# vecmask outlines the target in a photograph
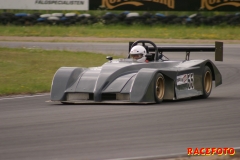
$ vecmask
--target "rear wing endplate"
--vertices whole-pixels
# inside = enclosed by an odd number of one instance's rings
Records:
[[[223,42],[215,42],[215,61],[223,61]]]

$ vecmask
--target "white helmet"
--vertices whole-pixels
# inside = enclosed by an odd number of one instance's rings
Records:
[[[139,45],[132,47],[130,51],[130,56],[134,59],[135,59],[139,62],[145,62],[146,58],[145,56],[146,54],[146,50],[143,46]]]

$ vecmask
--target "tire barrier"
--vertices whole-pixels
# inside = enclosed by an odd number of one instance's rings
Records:
[[[103,15],[98,16],[89,14],[87,13],[83,14],[69,13],[60,13],[44,14],[36,13],[32,14],[22,13],[0,13],[0,25],[15,25],[19,26],[36,25],[62,25],[66,26],[75,25],[90,25],[98,23],[101,23],[105,25],[114,24],[135,25],[133,24],[152,25],[159,25],[157,24],[166,25],[196,25],[194,26],[207,25],[211,26],[214,25],[225,25],[240,26],[240,13],[235,13],[223,15],[207,16],[200,13],[189,15],[180,16],[176,15],[165,15],[161,13],[156,13],[154,14],[149,12],[145,12],[141,14],[135,12],[125,11],[119,14],[108,12]]]

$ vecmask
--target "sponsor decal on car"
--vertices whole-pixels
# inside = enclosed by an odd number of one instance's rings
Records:
[[[235,155],[235,149],[233,148],[187,148],[187,154],[190,156],[203,156],[218,155],[231,155],[229,156]]]
[[[190,74],[185,74],[177,76],[177,86],[183,85],[187,85],[187,89],[190,90],[194,89],[194,74],[192,73],[188,73]]]

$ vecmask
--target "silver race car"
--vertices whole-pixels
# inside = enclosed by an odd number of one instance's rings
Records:
[[[215,81],[215,85],[216,87],[222,84],[222,76],[215,64],[210,60],[189,60],[190,52],[215,52],[215,61],[223,61],[223,42],[215,42],[215,45],[205,45],[165,46],[156,46],[153,42],[146,40],[137,40],[139,41],[129,43],[129,51],[127,59],[114,59],[111,57],[107,57],[108,61],[101,66],[88,68],[74,67],[62,67],[57,70],[52,80],[51,93],[51,101],[58,101],[62,103],[160,103],[165,100],[175,100],[192,97],[208,98],[212,89],[212,81]],[[184,60],[169,60],[162,52],[186,52],[186,56]]]

